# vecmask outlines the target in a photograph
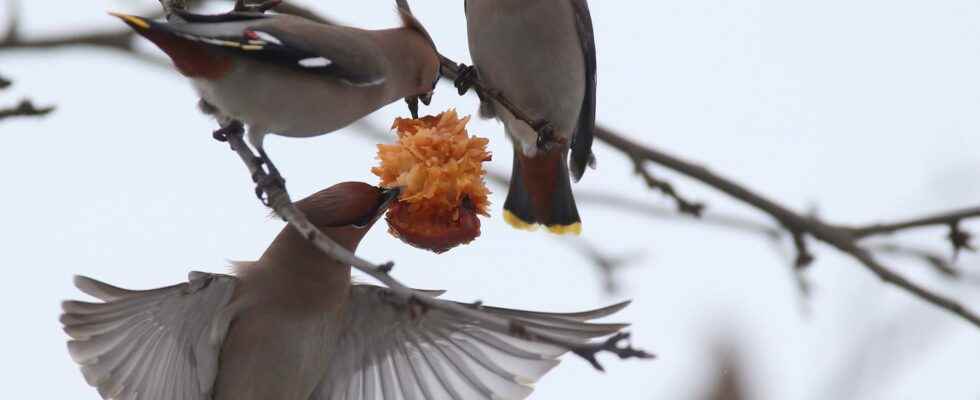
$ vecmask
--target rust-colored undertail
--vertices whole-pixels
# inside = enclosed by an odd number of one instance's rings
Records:
[[[232,66],[232,61],[229,56],[215,51],[202,43],[178,36],[173,31],[166,29],[164,25],[144,18],[116,13],[109,13],[123,21],[139,34],[152,42],[162,50],[171,58],[179,72],[187,77],[194,78],[216,79],[220,78],[230,71]]]
[[[547,152],[540,152],[534,157],[526,157],[517,149],[515,153],[509,193],[504,205],[504,220],[516,228],[528,230],[533,229],[538,225],[543,225],[551,232],[557,234],[579,234],[581,230],[581,223],[571,188],[569,174],[565,161],[567,157],[567,149],[558,148]]]

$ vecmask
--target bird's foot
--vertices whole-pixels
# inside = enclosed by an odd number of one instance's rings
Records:
[[[551,146],[560,141],[556,140],[554,127],[548,120],[539,120],[531,125],[532,127],[538,135],[536,144],[538,149],[544,151],[548,150]]]
[[[264,13],[280,5],[284,1],[280,0],[268,0],[257,3],[250,4],[245,0],[237,0],[234,9],[235,12],[247,12]]]
[[[259,149],[260,156],[256,160],[259,164],[260,170],[264,165],[265,171],[261,170],[253,174],[252,179],[256,184],[255,193],[261,202],[269,208],[271,205],[271,194],[277,192],[285,190],[285,180],[267,155],[264,150]]]
[[[220,142],[228,142],[229,136],[238,135],[244,135],[244,126],[242,122],[234,120],[228,124],[213,132],[213,138]]]
[[[454,83],[454,85],[458,90],[459,95],[464,95],[473,87],[477,74],[475,67],[466,65],[461,63],[458,67],[458,76]]]
[[[253,176],[253,180],[256,182],[255,193],[257,198],[267,207],[271,207],[272,203],[269,196],[266,194],[274,192],[285,190],[285,180],[277,173],[275,174],[262,174],[258,176]]]

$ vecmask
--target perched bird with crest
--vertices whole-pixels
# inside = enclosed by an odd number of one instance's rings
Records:
[[[427,104],[439,78],[440,60],[432,39],[418,20],[408,10],[398,9],[404,26],[391,29],[369,30],[319,23],[297,16],[238,11],[217,15],[206,15],[178,12],[166,23],[129,15],[115,14],[139,34],[151,41],[170,57],[178,71],[191,80],[207,112],[212,113],[224,124],[234,121],[244,122],[248,130],[248,139],[272,169],[263,147],[263,138],[270,133],[293,137],[311,137],[336,131],[399,99],[420,99]]]
[[[350,266],[339,264],[310,243],[302,234],[287,225],[257,261],[237,264],[234,275],[191,273],[189,282],[152,290],[135,291],[119,288],[85,277],[76,277],[75,286],[102,302],[64,301],[61,321],[70,339],[67,349],[87,381],[106,399],[180,400],[485,399],[523,399],[533,391],[531,385],[555,366],[564,349],[494,333],[472,321],[437,310],[416,310],[397,301],[388,288],[352,283]],[[362,183],[341,183],[295,203],[318,229],[352,252],[393,199],[395,193]],[[629,303],[579,313],[557,314],[484,307],[480,310],[583,343],[621,331],[626,325],[586,322],[618,312]]]
[[[590,11],[586,0],[466,0],[465,5],[470,53],[476,70],[468,70],[456,84],[465,89],[467,76],[475,71],[480,80],[500,93],[535,120],[549,122],[554,130],[556,140],[540,141],[537,129],[515,117],[509,110],[490,99],[483,99],[483,116],[499,118],[514,143],[514,161],[509,191],[504,207],[506,221],[519,228],[531,228],[541,224],[554,233],[580,233],[581,223],[569,179],[580,180],[587,167],[595,164],[592,147],[596,108],[596,50]]]

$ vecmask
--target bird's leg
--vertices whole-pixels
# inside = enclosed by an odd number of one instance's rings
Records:
[[[555,137],[553,124],[546,120],[538,120],[537,122],[533,123],[531,127],[537,132],[538,136],[536,144],[539,150],[547,151],[552,144],[558,142]]]
[[[263,195],[269,193],[273,190],[281,190],[285,189],[285,181],[263,148],[258,148],[259,156],[257,160],[261,169],[263,164],[267,172],[263,171],[257,171],[252,177],[256,185],[255,191],[256,195],[266,206],[270,206],[269,199]]]
[[[213,138],[220,142],[228,142],[228,137],[232,135],[240,135],[244,134],[244,126],[242,122],[235,120],[233,120],[228,123],[224,125],[219,129],[213,132]]]
[[[236,0],[234,11],[237,12],[251,12],[264,13],[278,6],[282,3],[282,0],[268,0],[255,4],[250,4],[245,0]]]
[[[453,85],[458,89],[459,95],[465,95],[473,85],[477,74],[475,67],[460,63],[457,70],[458,76]]]
[[[224,116],[217,107],[203,99],[200,99],[198,103],[198,109],[204,114],[214,117],[218,122],[221,127],[213,132],[213,138],[220,142],[228,142],[228,137],[231,135],[244,135],[244,126],[242,122]]]

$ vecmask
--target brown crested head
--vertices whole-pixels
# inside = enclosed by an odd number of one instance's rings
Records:
[[[343,182],[313,194],[295,203],[298,209],[303,212],[312,223],[319,228],[330,228],[351,226],[364,228],[370,226],[384,210],[380,210],[387,199],[385,192],[380,188],[361,182]]]
[[[323,233],[348,250],[354,252],[361,240],[379,218],[388,208],[388,203],[398,192],[385,190],[362,182],[343,182],[313,194],[295,203],[296,207],[305,214],[309,221]],[[330,257],[311,244],[309,240],[290,226],[285,226],[257,263],[264,265],[281,266],[300,271],[305,266],[310,266],[320,272],[323,262],[334,262]]]

